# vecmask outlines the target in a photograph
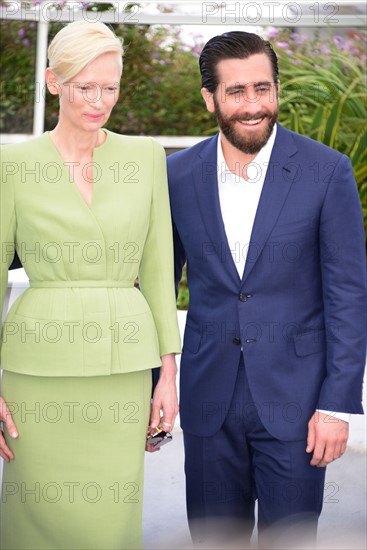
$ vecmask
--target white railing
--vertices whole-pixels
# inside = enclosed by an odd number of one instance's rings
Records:
[[[163,1],[149,0],[141,1],[119,1],[99,0],[99,4],[111,4],[113,8],[104,12],[90,11],[82,6],[88,3],[73,0],[69,0],[56,6],[56,0],[42,0],[37,6],[31,2],[12,1],[4,2],[0,9],[0,18],[42,22],[67,22],[84,18],[91,21],[99,20],[108,23],[140,24],[203,25],[248,25],[284,27],[366,27],[366,3],[360,0],[316,1],[299,0],[295,2],[286,0],[253,2],[249,1],[228,1],[169,0]]]
[[[155,138],[165,149],[181,149],[193,146],[206,138],[207,137],[185,136],[150,136]],[[34,137],[34,134],[0,134],[0,145],[3,145],[24,142]]]

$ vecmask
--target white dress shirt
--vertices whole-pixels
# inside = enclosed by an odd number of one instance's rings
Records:
[[[219,196],[222,215],[228,242],[240,279],[242,279],[254,221],[270,158],[276,135],[276,124],[268,141],[251,163],[247,165],[247,180],[230,171],[224,158],[220,137],[218,138],[217,155]]]
[[[229,247],[240,278],[243,276],[253,225],[268,167],[278,128],[274,125],[273,131],[266,145],[261,149],[252,162],[247,165],[247,179],[237,175],[229,169],[224,157],[221,142],[221,133],[218,138],[217,153],[217,170],[219,197],[222,216]],[[317,410],[320,412],[348,422],[351,414],[322,410]]]

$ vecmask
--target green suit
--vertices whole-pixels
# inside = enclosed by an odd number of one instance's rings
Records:
[[[1,265],[1,294],[2,304],[7,284],[7,268],[13,257],[14,244],[29,278],[31,287],[12,307],[4,328],[1,362],[4,369],[26,374],[53,376],[94,376],[143,370],[160,366],[160,356],[172,352],[180,353],[180,340],[177,324],[173,282],[172,235],[163,149],[153,139],[120,136],[109,132],[105,143],[94,150],[93,166],[94,174],[93,199],[91,209],[86,205],[73,181],[70,172],[47,134],[21,145],[7,146],[2,150],[1,217],[2,260]],[[138,275],[141,292],[132,286]]]
[[[93,201],[89,209],[72,179],[72,163],[63,161],[47,133],[22,145],[6,146],[1,153],[1,304],[7,287],[7,270],[16,249],[30,280],[30,288],[13,304],[4,325],[1,350],[2,394],[9,404],[20,438],[7,441],[16,458],[4,466],[0,521],[0,546],[3,550],[13,548],[117,549],[142,547],[142,505],[145,439],[150,409],[151,369],[161,364],[160,356],[181,350],[174,292],[172,234],[164,150],[154,139],[120,136],[108,131],[105,143],[93,151]],[[135,277],[139,277],[140,290],[134,287]]]

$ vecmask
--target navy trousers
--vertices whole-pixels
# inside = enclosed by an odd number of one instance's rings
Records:
[[[322,508],[325,473],[326,469],[310,466],[311,454],[305,453],[306,441],[280,441],[271,436],[264,427],[255,407],[248,384],[243,358],[241,358],[236,385],[230,408],[224,412],[225,417],[222,427],[214,436],[200,437],[184,432],[187,512],[191,534],[195,545],[208,545],[208,548],[229,547],[232,541],[234,547],[246,548],[249,543],[255,523],[254,512],[256,498],[258,502],[258,539],[260,548],[310,548],[315,544],[318,518]]]

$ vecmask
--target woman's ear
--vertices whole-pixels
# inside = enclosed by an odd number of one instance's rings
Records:
[[[53,70],[48,67],[45,72],[46,84],[49,91],[52,95],[61,95],[61,91],[59,82],[57,77]]]

